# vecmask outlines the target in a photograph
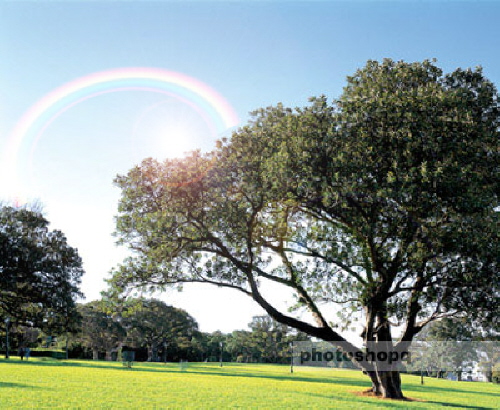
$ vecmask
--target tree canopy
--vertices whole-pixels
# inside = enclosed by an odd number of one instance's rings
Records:
[[[17,208],[4,205],[0,207],[0,316],[4,318],[9,317],[14,324],[30,324],[43,329],[59,330],[70,326],[76,312],[75,299],[83,296],[79,289],[82,273],[82,261],[76,249],[68,245],[66,237],[61,231],[49,229],[49,222],[38,212],[25,207]]]
[[[166,361],[167,349],[171,351],[177,351],[181,348],[189,347],[191,339],[194,335],[198,333],[198,325],[193,317],[184,310],[170,306],[161,300],[140,298],[126,301],[124,312],[121,313],[121,323],[127,331],[127,337],[126,342],[128,347],[139,347],[143,345],[147,347],[148,353],[148,361],[158,361],[160,350],[162,353],[162,361]]]
[[[126,336],[126,330],[122,324],[117,313],[110,310],[110,306],[101,300],[96,300],[85,304],[78,305],[79,312],[82,317],[82,326],[78,338],[82,345],[92,351],[93,360],[99,360],[99,352],[104,351],[106,360],[111,360],[114,353],[121,347]]]
[[[167,353],[172,357],[186,354],[191,345],[192,336],[198,334],[198,326],[195,320],[185,311],[168,305],[160,300],[139,298],[131,298],[118,304],[107,298],[83,304],[77,306],[82,318],[82,324],[80,332],[73,340],[73,344],[81,349],[79,353],[85,355],[91,351],[93,359],[97,360],[104,354],[106,360],[116,360],[120,350],[147,350],[147,361],[159,361],[161,352],[163,362],[165,361]]]
[[[465,313],[490,323],[498,317],[498,275],[499,111],[497,88],[483,76],[481,69],[458,70],[446,75],[432,62],[410,63],[385,60],[381,63],[372,61],[349,78],[340,99],[330,102],[324,96],[312,98],[308,107],[291,109],[280,104],[254,112],[251,121],[206,155],[195,151],[185,158],[160,161],[148,159],[115,180],[122,191],[116,230],[121,244],[127,244],[137,253],[118,268],[110,282],[119,292],[132,288],[160,288],[190,282],[202,282],[235,289],[256,300],[273,319],[317,338],[337,343],[347,343],[342,331],[361,313],[363,341],[395,342],[394,325],[404,326],[398,341],[409,342],[428,323],[440,318]],[[315,321],[309,322],[295,315],[277,310],[260,292],[264,281],[273,281],[296,293],[296,309],[308,309]],[[390,397],[402,397],[398,373],[382,376],[375,371],[368,371],[375,393]],[[338,309],[338,321],[330,322],[324,309]]]

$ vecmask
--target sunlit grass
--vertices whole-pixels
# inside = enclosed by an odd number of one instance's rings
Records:
[[[368,378],[359,372],[352,371],[304,368],[296,368],[292,375],[288,366],[268,365],[226,364],[222,368],[216,363],[189,363],[186,369],[182,369],[179,364],[135,363],[132,369],[124,368],[121,363],[109,362],[44,360],[35,358],[22,362],[15,358],[0,361],[0,407],[5,408],[173,408],[189,407],[206,408],[236,407],[269,408],[427,408],[447,406],[453,408],[498,408],[500,401],[500,386],[486,383],[455,382],[426,378],[424,387],[420,385],[420,378],[403,375],[404,392],[406,396],[423,401],[401,402],[357,396],[353,393],[367,389],[370,385]]]

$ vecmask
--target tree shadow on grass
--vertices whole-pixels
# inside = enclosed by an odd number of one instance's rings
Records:
[[[297,373],[292,374],[288,373],[282,375],[259,371],[251,371],[251,373],[239,372],[237,367],[233,367],[229,366],[218,369],[211,366],[201,366],[195,365],[192,367],[187,367],[184,371],[170,367],[150,367],[139,364],[135,365],[131,368],[121,367],[118,365],[104,364],[107,362],[98,362],[94,363],[86,361],[78,362],[69,362],[63,361],[52,360],[48,361],[28,361],[18,363],[26,366],[55,367],[76,367],[85,368],[108,369],[117,371],[140,372],[147,372],[168,373],[177,374],[183,372],[187,374],[192,374],[225,377],[254,378],[260,378],[287,381],[294,381],[317,383],[339,384],[344,384],[352,386],[369,387],[370,383],[368,379],[366,381],[361,381],[355,378],[337,376],[325,377],[316,377],[298,376]],[[171,362],[167,363],[171,366]]]
[[[295,372],[294,374],[282,375],[270,374],[262,372],[252,372],[252,374],[242,373],[226,373],[222,371],[198,371],[189,369],[186,373],[194,374],[207,375],[223,377],[255,378],[271,379],[275,380],[297,382],[322,383],[333,384],[345,384],[351,386],[369,387],[371,384],[367,378],[367,382],[348,377],[312,377],[298,376]]]
[[[493,410],[499,408],[494,406],[490,407],[471,406],[460,404],[440,401],[424,400],[413,399],[397,400],[377,398],[368,399],[361,396],[361,395],[356,394],[356,402],[362,402],[378,408],[382,407],[391,408],[407,408],[418,407],[414,404],[420,403],[423,407],[427,407],[430,405],[444,407],[451,407],[459,409]],[[307,392],[300,393],[302,394],[310,396],[331,399],[329,400],[342,401],[352,403],[352,398],[339,395],[332,395]]]
[[[470,406],[458,404],[446,402],[432,401],[427,401],[424,403],[428,403],[444,407],[451,407],[459,409],[467,409],[488,410],[494,410],[499,408],[495,406],[490,407],[472,406]]]
[[[487,392],[483,391],[479,392],[480,391],[472,391],[464,389],[444,387],[433,386],[426,388],[424,384],[424,386],[416,385],[412,385],[410,390],[417,392],[429,392],[429,389],[432,389],[434,391],[442,391],[448,393],[453,392],[457,393],[461,393],[469,395],[471,394],[483,396],[494,396],[500,404],[500,393]]]
[[[354,406],[358,406],[360,402],[365,403],[369,405],[374,408],[386,407],[389,408],[409,408],[409,404],[412,401],[393,401],[389,400],[385,401],[382,399],[365,399],[360,396],[352,394],[351,396],[332,395],[307,392],[303,392],[302,394],[309,396],[334,400],[337,402],[343,401],[342,402],[348,403]],[[353,397],[355,397],[355,401],[353,401]]]
[[[9,388],[34,389],[39,389],[39,387],[35,386],[18,383],[4,382],[0,382],[0,389],[3,388]]]
[[[95,364],[90,362],[72,362],[62,361],[51,359],[52,360],[40,361],[36,360],[30,361],[22,361],[12,362],[5,360],[0,360],[0,364],[13,364],[25,366],[42,367],[82,367],[102,369],[109,369],[122,370],[122,368],[118,366],[114,365],[110,365],[102,364],[104,362],[96,362]]]

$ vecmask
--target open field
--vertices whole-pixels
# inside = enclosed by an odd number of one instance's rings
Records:
[[[0,408],[178,408],[182,407],[209,408],[234,407],[291,408],[436,408],[444,406],[451,408],[491,409],[500,407],[500,386],[486,383],[454,382],[426,378],[424,387],[420,385],[420,378],[403,375],[404,392],[406,396],[422,401],[403,402],[356,396],[352,393],[367,389],[370,385],[368,378],[359,372],[327,369],[297,368],[291,375],[287,366],[254,364],[225,364],[221,369],[217,363],[189,363],[185,369],[181,369],[179,364],[135,363],[132,369],[125,368],[118,362],[67,361],[45,360],[35,358],[22,362],[17,357],[0,360]]]

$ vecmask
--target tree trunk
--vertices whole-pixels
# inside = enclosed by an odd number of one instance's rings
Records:
[[[398,399],[402,399],[404,398],[401,387],[401,383],[400,372],[395,370],[391,371],[368,371],[367,373],[370,378],[372,382],[372,390],[373,394],[377,396],[381,396],[385,398]]]
[[[158,344],[154,339],[148,347],[148,362],[157,362],[159,361],[158,352]]]
[[[371,390],[373,394],[377,396],[381,396],[382,394],[380,383],[379,379],[376,372],[374,371],[368,371],[367,374],[370,378],[372,383],[372,387]]]
[[[98,354],[98,349],[94,349],[96,348],[92,349],[93,355],[93,360],[97,360],[99,359]]]
[[[373,342],[379,343],[375,346],[375,352],[382,348],[382,352],[391,352],[394,348],[392,338],[390,325],[387,319],[387,312],[384,304],[375,300],[367,309],[367,319],[365,339],[368,343]],[[373,368],[368,369],[366,371],[372,382],[372,391],[374,395],[392,399],[404,399],[402,391],[400,373],[395,366],[386,366],[378,369],[376,363]]]
[[[399,371],[388,371],[386,372],[382,372],[380,377],[381,381],[382,394],[384,398],[402,399],[404,398],[401,387],[401,380]]]

